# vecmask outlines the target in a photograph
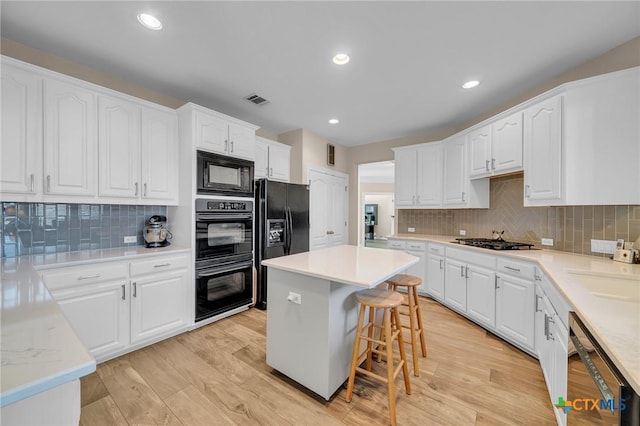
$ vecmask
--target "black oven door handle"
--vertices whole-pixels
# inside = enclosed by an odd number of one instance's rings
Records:
[[[614,399],[614,395],[611,391],[607,384],[603,379],[598,369],[592,360],[588,352],[575,334],[570,334],[570,338],[573,343],[589,374],[598,388],[605,401],[609,401]]]
[[[206,221],[216,220],[214,221],[227,220],[252,220],[252,213],[232,214],[228,214],[206,213],[196,213],[196,222],[201,220]]]
[[[246,261],[248,262],[236,263],[231,265],[227,265],[218,267],[213,267],[200,270],[196,270],[196,278],[201,278],[208,277],[225,273],[244,269],[252,266],[252,261]]]

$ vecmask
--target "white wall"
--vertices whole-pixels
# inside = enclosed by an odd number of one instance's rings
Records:
[[[394,218],[393,199],[394,195],[393,193],[381,194],[368,194],[364,193],[364,204],[378,204],[378,211],[377,224],[374,229],[376,237],[387,237],[393,233],[393,222]],[[359,226],[364,227],[364,215],[360,222]]]

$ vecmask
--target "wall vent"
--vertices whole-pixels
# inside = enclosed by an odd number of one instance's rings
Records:
[[[244,99],[253,103],[257,105],[264,105],[268,103],[269,103],[269,101],[262,97],[254,93],[245,97]]]

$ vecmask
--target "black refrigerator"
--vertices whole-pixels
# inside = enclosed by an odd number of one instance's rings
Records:
[[[257,272],[257,296],[256,307],[263,310],[267,308],[267,268],[261,265],[262,260],[309,251],[309,187],[304,185],[284,183],[260,179],[255,182],[255,219],[256,229],[255,264]]]

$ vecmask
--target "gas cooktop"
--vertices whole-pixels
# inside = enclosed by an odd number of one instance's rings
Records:
[[[479,238],[456,238],[456,241],[460,244],[496,250],[519,250],[525,248],[530,249],[535,245],[532,244],[506,241],[501,238],[497,239]]]

